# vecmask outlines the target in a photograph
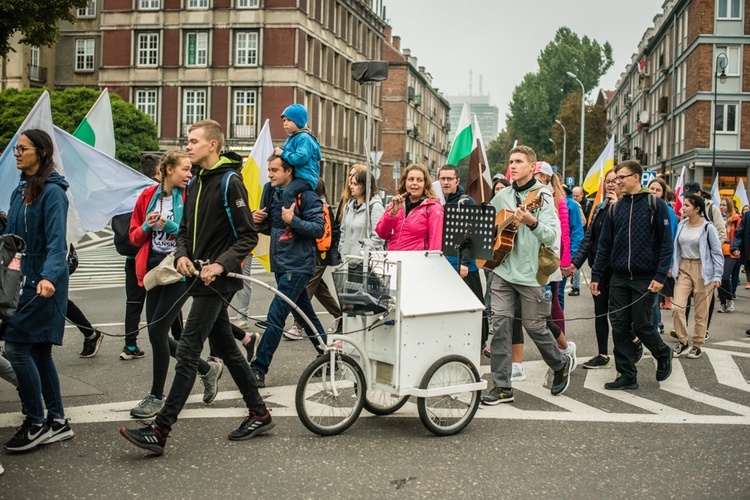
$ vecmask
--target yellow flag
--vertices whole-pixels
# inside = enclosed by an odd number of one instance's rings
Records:
[[[274,149],[269,126],[269,120],[266,120],[246,161],[242,171],[242,177],[248,193],[249,207],[254,211],[260,208],[263,187],[268,181],[268,158],[273,154]],[[268,235],[259,235],[259,241],[252,253],[267,272],[270,272],[270,257],[269,253],[270,241]]]
[[[606,176],[607,172],[614,168],[614,136],[609,141],[598,159],[588,172],[584,180],[582,188],[587,195],[596,191],[600,183],[600,179]]]

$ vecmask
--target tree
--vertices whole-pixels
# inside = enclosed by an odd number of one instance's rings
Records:
[[[11,50],[10,39],[16,32],[20,32],[22,36],[20,43],[39,46],[43,45],[50,46],[56,43],[59,30],[57,21],[66,20],[72,23],[76,20],[72,9],[86,7],[88,0],[0,0],[0,57],[4,58]]]
[[[567,72],[575,74],[581,81],[588,92],[598,85],[600,77],[613,65],[612,48],[608,42],[602,44],[585,36],[581,39],[567,27],[562,27],[557,32],[554,38],[538,56],[539,72],[525,75],[523,81],[515,88],[506,122],[516,133],[519,143],[532,147],[541,156],[553,154],[549,132],[563,100],[572,92],[578,91],[580,100],[580,86]]]
[[[131,104],[124,101],[116,94],[109,94],[112,106],[117,159],[136,169],[142,151],[154,151],[159,149],[157,130],[150,118]],[[86,115],[100,94],[98,90],[83,88],[72,88],[60,91],[50,91],[50,99],[53,123],[64,130],[72,133]],[[21,91],[14,89],[8,89],[0,93],[0,150],[6,147],[19,127],[42,93],[44,89],[30,89]]]

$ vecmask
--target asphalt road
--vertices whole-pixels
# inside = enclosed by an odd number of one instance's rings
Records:
[[[118,360],[123,339],[109,336],[94,359],[79,359],[82,337],[75,328],[67,328],[64,347],[54,349],[67,412],[76,435],[72,440],[42,447],[29,453],[1,456],[5,472],[0,478],[0,497],[122,498],[131,497],[189,498],[204,497],[309,498],[562,497],[585,498],[750,498],[750,337],[746,336],[750,298],[743,279],[735,313],[715,314],[706,353],[701,359],[675,361],[675,374],[662,385],[654,380],[654,360],[647,354],[639,365],[640,390],[606,394],[600,385],[615,378],[615,370],[575,370],[568,393],[556,398],[549,395],[549,375],[534,345],[528,344],[524,359],[529,380],[515,384],[516,402],[479,410],[471,424],[457,436],[436,438],[421,425],[413,402],[391,417],[363,416],[342,435],[322,439],[305,430],[295,413],[292,394],[301,372],[316,355],[308,341],[282,342],[267,379],[269,387],[260,391],[273,411],[277,427],[266,436],[240,443],[227,441],[226,434],[238,425],[246,411],[228,374],[222,378],[219,399],[209,407],[200,402],[200,384],[169,439],[164,456],[152,457],[126,442],[118,433],[119,426],[136,424],[127,414],[150,388],[151,358],[145,330],[139,339],[147,357],[131,361]],[[112,335],[123,334],[124,289],[105,276],[112,264],[92,265],[83,251],[84,268],[71,297],[93,322]],[[21,420],[17,396],[11,386],[0,382],[0,440],[8,440]],[[596,353],[593,320],[568,322],[569,339],[576,341],[581,363]],[[566,299],[567,317],[593,316],[593,303],[588,293]],[[264,316],[270,300],[269,293],[255,288],[251,313]],[[98,275],[95,287],[81,286],[87,275]],[[667,332],[671,326],[671,316],[664,314]]]

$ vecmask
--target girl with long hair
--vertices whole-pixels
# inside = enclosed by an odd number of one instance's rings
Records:
[[[724,257],[724,270],[721,282],[721,286],[718,292],[720,303],[718,310],[719,313],[726,313],[734,311],[734,293],[736,289],[736,284],[739,279],[739,272],[740,260],[732,255],[730,249],[737,229],[741,221],[741,217],[737,211],[734,202],[732,198],[726,197],[720,201],[720,209],[726,221],[726,232],[727,238],[722,244],[722,249]]]

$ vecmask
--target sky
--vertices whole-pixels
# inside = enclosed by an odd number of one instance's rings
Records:
[[[526,73],[538,71],[537,58],[542,50],[553,38],[558,28],[566,26],[581,37],[585,35],[601,44],[607,41],[612,45],[614,62],[612,67],[600,80],[600,88],[613,90],[621,74],[630,62],[646,30],[653,25],[653,18],[662,11],[663,0],[460,0],[383,0],[387,17],[393,29],[393,35],[401,37],[401,48],[411,49],[411,53],[433,78],[433,85],[446,95],[469,94],[469,72],[473,70],[473,94],[479,94],[479,76],[483,80],[482,93],[491,95],[491,102],[500,109],[500,129],[504,128],[505,117],[515,86],[520,83]],[[599,91],[586,89],[589,99],[595,99]]]

